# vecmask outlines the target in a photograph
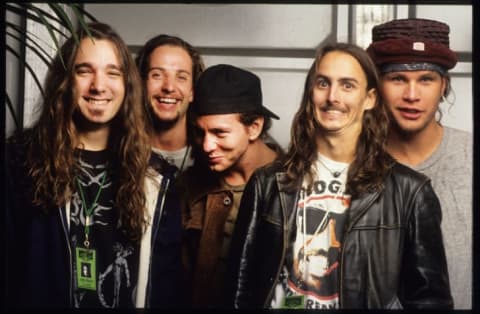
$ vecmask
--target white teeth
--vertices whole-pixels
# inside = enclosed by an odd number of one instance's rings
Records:
[[[338,109],[326,109],[323,111],[328,112],[335,112],[342,113],[342,110]]]
[[[100,100],[94,99],[90,99],[88,100],[90,104],[95,105],[102,105],[107,103],[109,101],[107,100]]]
[[[176,99],[172,98],[160,98],[159,101],[162,102],[171,104],[175,104],[177,101]]]

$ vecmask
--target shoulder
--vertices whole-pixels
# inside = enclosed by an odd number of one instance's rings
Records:
[[[284,172],[284,168],[280,161],[278,159],[264,166],[260,167],[256,169],[253,175],[254,176],[258,178],[272,178],[276,177],[277,174],[282,173]]]
[[[29,139],[31,134],[31,130],[21,131],[17,132],[7,139],[5,147],[5,153],[6,163],[8,167],[19,166],[23,165],[26,161],[28,146]]]
[[[473,137],[472,133],[466,131],[453,128],[449,127],[444,127],[444,136],[446,136],[449,143],[447,144],[451,145],[455,145],[459,146],[461,145],[471,147],[473,141]]]
[[[459,164],[466,163],[471,164],[472,157],[473,151],[473,137],[472,133],[465,131],[449,127],[444,127],[444,141],[446,141],[442,144],[441,153],[444,159],[452,162],[455,164]]]
[[[184,172],[180,173],[176,180],[177,184],[181,190],[181,194],[189,200],[195,200],[201,198],[212,191],[217,190],[221,187],[220,179],[217,174],[212,171],[208,168],[195,164],[188,168]]]
[[[386,185],[392,184],[407,188],[419,188],[430,183],[430,178],[423,174],[407,166],[397,162],[395,162],[391,169],[390,175],[386,179]]]

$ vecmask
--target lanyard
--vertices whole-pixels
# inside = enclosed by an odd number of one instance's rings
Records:
[[[82,202],[82,207],[84,208],[85,214],[85,239],[84,244],[86,248],[88,248],[90,244],[89,240],[90,226],[90,220],[92,217],[93,211],[97,204],[97,202],[101,193],[102,192],[104,183],[105,183],[107,171],[105,170],[101,180],[100,186],[98,190],[94,200],[90,207],[87,207],[85,198],[84,193],[79,180],[80,179],[76,178],[77,184],[79,189]]]

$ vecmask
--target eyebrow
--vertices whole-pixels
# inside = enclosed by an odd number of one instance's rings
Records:
[[[81,63],[79,63],[74,65],[74,68],[75,70],[79,68],[86,67],[90,68],[94,68],[94,67],[91,63],[85,62]],[[121,71],[123,71],[122,68],[114,64],[109,64],[105,67],[108,69],[113,69]]]
[[[151,67],[148,69],[148,73],[149,72],[153,70],[168,71],[168,70],[162,67]],[[175,72],[185,73],[191,75],[191,72],[187,70],[181,69],[177,69],[179,70],[175,70]]]
[[[336,81],[345,82],[352,82],[358,84],[359,84],[359,81],[356,79],[352,77],[341,77]],[[329,77],[321,74],[317,74],[315,78],[315,80],[319,79],[320,78],[328,80],[330,82],[333,80]]]
[[[353,78],[346,77],[344,78],[340,78],[339,81],[341,82],[345,82],[354,83],[358,85],[359,85],[359,81],[357,79]]]

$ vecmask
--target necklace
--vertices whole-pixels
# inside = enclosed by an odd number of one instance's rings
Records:
[[[83,209],[84,207],[85,215],[85,239],[84,244],[86,248],[88,248],[90,244],[89,240],[90,226],[90,220],[92,217],[93,211],[97,204],[100,195],[103,189],[104,184],[106,179],[106,175],[107,171],[105,170],[101,180],[100,186],[94,199],[90,207],[87,207],[84,193],[78,177],[76,177],[76,181],[78,186],[81,198],[82,204]]]
[[[183,170],[186,159],[189,153],[190,147],[188,144],[187,147],[180,167],[178,173],[182,172]]]
[[[319,156],[318,160],[331,174],[334,178],[338,178],[348,167],[348,165],[344,167],[341,171],[334,171],[329,168],[322,160]]]

